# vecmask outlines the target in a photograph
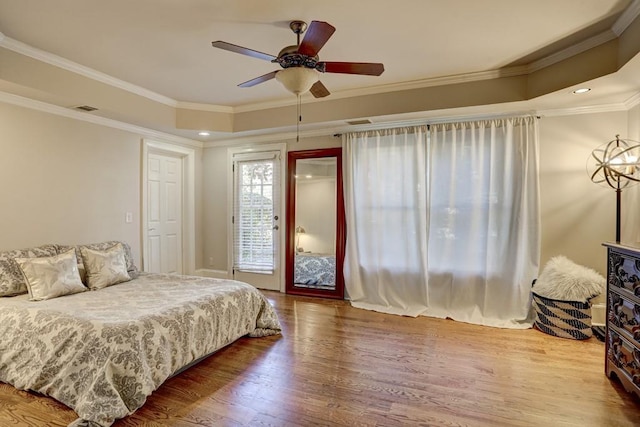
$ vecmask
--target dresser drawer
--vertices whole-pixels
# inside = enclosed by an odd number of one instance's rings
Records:
[[[609,337],[607,357],[608,359],[607,363],[611,363],[617,372],[626,376],[633,384],[636,388],[640,387],[640,350],[635,347],[615,331],[609,329]]]
[[[640,348],[640,304],[632,301],[625,297],[614,292],[609,292],[608,305],[608,318],[609,324],[615,326],[623,336]]]
[[[626,291],[635,296],[640,298],[640,259],[632,256],[611,251],[609,255],[608,276],[608,281],[609,289]]]

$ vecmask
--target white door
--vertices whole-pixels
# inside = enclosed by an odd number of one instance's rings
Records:
[[[233,239],[233,258],[232,273],[234,279],[249,283],[260,289],[280,290],[281,284],[280,242],[281,236],[280,228],[282,223],[280,211],[281,190],[280,179],[280,151],[257,153],[242,153],[233,155],[233,212],[232,217]]]
[[[160,273],[183,273],[182,226],[183,201],[182,194],[182,158],[154,153],[149,153],[147,160],[147,217],[147,245],[148,249],[146,271]]]

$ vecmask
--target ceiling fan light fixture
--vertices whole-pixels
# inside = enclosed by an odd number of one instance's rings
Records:
[[[278,71],[275,77],[287,90],[297,95],[298,95],[308,92],[311,88],[319,79],[318,72],[314,69],[303,67],[290,67]]]

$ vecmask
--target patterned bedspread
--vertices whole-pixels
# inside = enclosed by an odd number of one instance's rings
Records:
[[[326,287],[330,286],[335,287],[335,276],[336,268],[335,255],[305,254],[300,253],[295,255],[294,283],[311,286],[322,286]]]
[[[44,301],[30,302],[27,295],[0,299],[0,381],[11,384],[19,389],[36,391],[52,397],[74,409],[80,418],[70,425],[109,426],[117,419],[127,416],[143,405],[147,397],[169,377],[183,367],[246,335],[259,337],[281,333],[276,313],[263,295],[252,286],[239,282],[198,277],[142,274],[137,279],[96,291],[90,291]]]

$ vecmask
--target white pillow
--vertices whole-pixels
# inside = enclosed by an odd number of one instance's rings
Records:
[[[590,299],[604,292],[606,287],[606,281],[604,277],[592,269],[577,264],[563,256],[557,256],[550,259],[545,266],[542,272],[536,281],[532,289],[537,295],[551,299],[570,301],[586,302]]]
[[[30,258],[15,258],[16,263],[18,264],[24,276],[29,296],[32,301],[44,300],[85,291],[86,289],[81,280],[78,271],[75,250],[72,249],[61,254],[48,257]]]
[[[86,274],[87,285],[90,289],[95,290],[123,282],[131,280],[127,270],[124,247],[121,243],[118,243],[107,250],[93,250],[82,246],[80,250]]]

